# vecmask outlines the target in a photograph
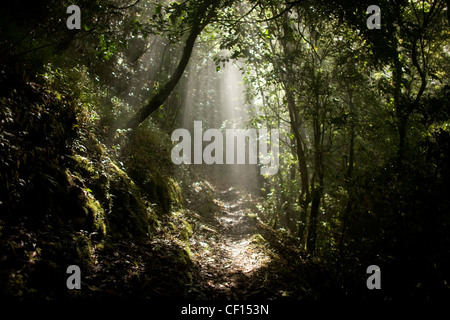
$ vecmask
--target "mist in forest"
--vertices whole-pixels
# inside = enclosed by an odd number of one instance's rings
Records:
[[[188,129],[194,138],[194,121],[201,121],[203,132],[209,129],[219,129],[223,135],[223,164],[209,164],[195,165],[197,169],[207,173],[211,181],[225,189],[232,188],[259,194],[262,183],[259,165],[250,164],[248,155],[250,148],[248,141],[245,146],[246,159],[245,164],[237,164],[236,158],[238,145],[236,140],[234,152],[235,159],[234,164],[226,164],[226,154],[226,129],[241,130],[251,129],[250,118],[250,111],[253,107],[252,101],[247,101],[245,96],[246,88],[243,82],[242,73],[243,66],[236,61],[225,62],[219,71],[211,58],[202,69],[189,68],[187,72],[186,85],[184,89],[180,120],[181,128]],[[209,142],[203,142],[203,149],[207,146]]]

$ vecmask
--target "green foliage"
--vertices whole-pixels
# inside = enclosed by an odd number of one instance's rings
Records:
[[[76,110],[74,105],[62,100],[52,93],[47,92],[37,84],[29,84],[19,88],[9,97],[1,97],[2,110],[1,115],[1,151],[2,156],[1,169],[1,196],[0,201],[5,207],[1,214],[7,216],[26,209],[26,203],[32,199],[39,200],[39,196],[35,195],[33,191],[45,186],[45,198],[64,193],[67,179],[63,171],[59,166],[64,160],[64,155],[69,154],[69,147],[75,136]],[[36,213],[36,217],[46,214],[47,207],[44,206],[38,209],[41,211]]]

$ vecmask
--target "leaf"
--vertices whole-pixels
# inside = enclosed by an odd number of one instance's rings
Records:
[[[159,5],[156,5],[154,12],[155,15],[159,15],[161,12],[161,10],[162,6],[158,4]]]

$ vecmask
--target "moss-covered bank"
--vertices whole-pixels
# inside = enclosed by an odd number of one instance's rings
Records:
[[[18,299],[36,298],[41,299],[84,298],[103,295],[110,291],[135,290],[129,294],[143,297],[159,295],[148,284],[148,278],[159,279],[173,289],[162,288],[160,293],[175,292],[179,297],[186,294],[185,288],[191,280],[189,269],[191,265],[188,240],[193,230],[186,220],[174,213],[184,206],[178,182],[170,174],[170,168],[160,166],[167,157],[166,151],[157,147],[156,134],[150,129],[141,130],[120,153],[108,148],[100,141],[101,133],[94,124],[86,122],[90,117],[85,113],[93,111],[53,90],[33,83],[20,82],[6,87],[0,101],[0,247],[3,257],[0,261],[0,297]],[[85,291],[68,290],[66,286],[66,268],[74,264],[81,267]],[[108,275],[110,261],[116,261],[115,272],[119,273],[115,278]],[[167,262],[175,274],[169,274],[161,269]],[[131,280],[134,286],[124,283],[118,286],[115,282]],[[131,263],[133,268],[120,268]],[[151,256],[157,260],[153,266]]]

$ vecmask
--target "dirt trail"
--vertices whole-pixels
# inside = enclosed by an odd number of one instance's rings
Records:
[[[254,204],[256,200],[250,195],[230,189],[219,192],[217,202],[222,209],[220,213],[203,232],[196,233],[191,240],[191,248],[194,254],[194,261],[198,266],[198,281],[209,299],[246,299],[260,289],[261,283],[255,284],[262,281],[254,276],[260,268],[270,261],[269,257],[255,245],[254,236],[257,232],[257,224],[256,217],[249,217],[255,210]]]

